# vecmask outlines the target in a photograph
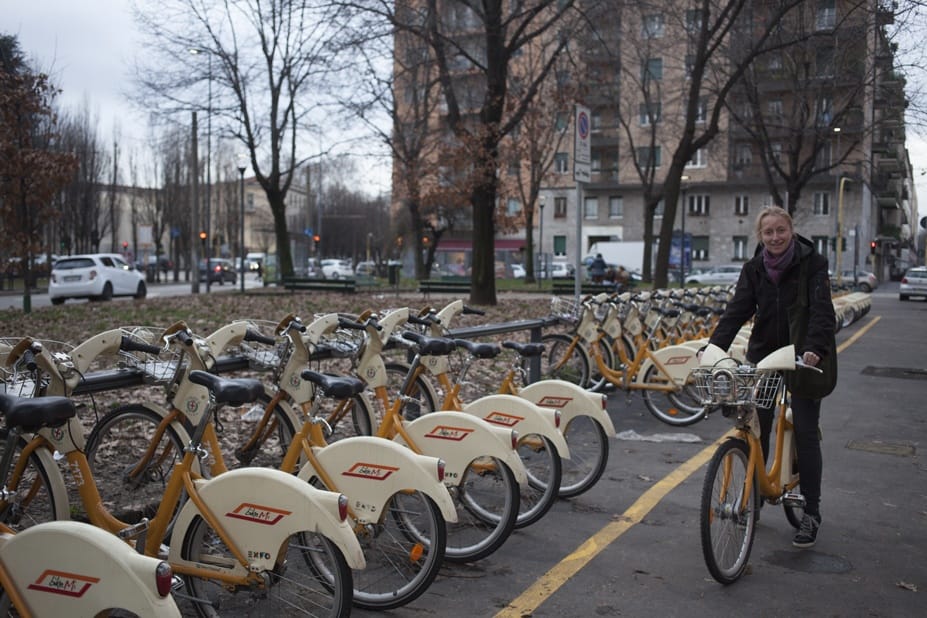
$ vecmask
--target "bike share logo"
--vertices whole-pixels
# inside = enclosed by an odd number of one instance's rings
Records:
[[[515,426],[523,420],[524,420],[524,416],[517,416],[499,411],[493,411],[484,418],[487,422],[497,425],[509,428]]]
[[[690,354],[691,355],[678,356],[674,356],[669,358],[664,361],[664,365],[668,366],[673,365],[682,365],[688,363],[694,356]]]
[[[46,570],[27,588],[34,590],[78,598],[82,597],[93,585],[99,582],[100,578],[91,577],[55,570]]]
[[[199,405],[198,401],[194,398],[189,398],[191,399],[187,399],[185,406],[187,414],[191,415],[197,412]]]
[[[381,481],[385,480],[400,468],[397,467],[367,463],[357,462],[351,466],[351,468],[342,473],[344,476],[348,476],[364,478]]]
[[[544,396],[535,404],[540,407],[553,408],[563,408],[569,404],[573,399],[569,397]]]
[[[225,515],[229,517],[249,521],[266,525],[275,525],[285,517],[291,514],[292,512],[249,503],[243,503],[230,512]]]
[[[440,425],[430,430],[425,436],[427,438],[434,438],[459,442],[465,439],[474,430],[470,429]]]

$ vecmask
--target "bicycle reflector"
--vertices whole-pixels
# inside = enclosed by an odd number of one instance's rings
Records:
[[[347,497],[343,494],[340,494],[338,500],[338,514],[341,521],[345,521],[347,517],[348,513],[348,508],[349,502]]]
[[[437,477],[439,482],[443,482],[445,474],[446,463],[443,459],[439,459],[437,465]]]
[[[735,377],[732,371],[724,369],[717,369],[713,371],[711,379],[711,390],[712,400],[718,403],[732,403],[737,401],[737,385]]]
[[[511,438],[511,445],[513,450],[517,450],[519,435],[518,437],[518,432],[516,430],[512,430],[510,438]]]
[[[172,569],[168,563],[162,561],[157,566],[155,571],[156,587],[158,594],[162,597],[166,597],[171,593],[173,580],[173,576]]]

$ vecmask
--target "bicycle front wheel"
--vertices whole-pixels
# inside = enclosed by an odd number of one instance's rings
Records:
[[[721,584],[730,584],[737,580],[745,571],[755,535],[755,512],[758,507],[756,485],[752,484],[750,494],[744,499],[747,483],[749,448],[742,439],[729,439],[721,444],[709,462],[701,498],[700,525],[702,552],[709,572]]]
[[[554,445],[547,437],[537,434],[530,434],[520,438],[517,451],[528,473],[528,485],[520,490],[520,506],[515,528],[523,528],[537,522],[547,513],[558,497],[562,475],[562,460]]]
[[[352,573],[339,549],[321,534],[302,532],[289,537],[273,571],[266,573],[266,586],[259,588],[246,587],[234,588],[218,581],[187,576],[185,582],[198,616],[206,618],[235,615],[296,616],[339,618],[349,616],[351,609]],[[181,551],[183,559],[214,566],[220,573],[235,563],[235,557],[203,518],[196,516],[185,534]]]
[[[560,333],[551,333],[543,335],[541,340],[545,347],[545,351],[541,358],[541,379],[561,379],[575,384],[584,388],[588,386],[591,362],[588,353],[584,347],[578,343],[573,344],[573,337]]]
[[[641,392],[645,405],[654,416],[665,423],[674,426],[686,426],[691,425],[704,418],[706,413],[704,406],[690,404],[685,396],[679,395],[684,391],[670,391],[644,388]],[[645,384],[660,386],[665,386],[672,381],[654,365],[650,365],[643,378]]]
[[[608,463],[609,451],[608,437],[602,425],[590,416],[576,415],[566,425],[563,432],[570,452],[570,458],[562,461],[562,477],[560,486],[559,497],[566,498],[578,496],[594,486],[601,477]]]
[[[87,439],[85,453],[105,508],[123,522],[136,523],[145,518],[152,518],[158,510],[174,465],[182,459],[187,438],[180,435],[160,414],[139,404],[130,404],[112,410],[96,424]],[[179,502],[173,514],[179,510]]]
[[[2,486],[10,493],[0,501],[0,521],[16,531],[21,531],[34,525],[50,521],[69,519],[69,506],[67,492],[60,471],[49,452],[32,451],[25,459],[22,454],[28,443],[21,436],[16,442],[9,473]],[[3,430],[0,443],[0,456],[6,447],[6,430]]]
[[[366,609],[379,611],[392,609],[408,604],[426,591],[437,575],[445,554],[447,532],[445,521],[437,504],[422,492],[398,492],[392,496],[377,524],[364,527],[358,537],[366,559],[366,568],[353,572],[354,584],[353,599],[356,606]]]
[[[520,500],[519,486],[510,468],[503,462],[491,457],[481,457],[470,463],[457,486],[450,489],[456,506],[458,522],[447,524],[447,546],[445,557],[450,562],[461,563],[479,560],[491,554],[504,544],[514,529],[519,512]]]

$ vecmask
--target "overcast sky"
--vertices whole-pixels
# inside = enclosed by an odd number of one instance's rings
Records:
[[[36,60],[40,68],[51,71],[56,83],[62,88],[61,101],[68,109],[78,109],[86,99],[91,113],[99,115],[101,135],[107,142],[111,141],[113,127],[118,125],[123,144],[143,146],[146,131],[144,118],[129,105],[121,93],[129,88],[128,79],[137,33],[130,15],[128,0],[0,0],[0,31],[17,36],[22,50],[27,56]],[[911,130],[907,132],[909,153],[913,165],[918,198],[927,205],[927,145],[927,140],[915,136]],[[380,190],[388,190],[385,179]],[[927,207],[920,210],[927,215]]]

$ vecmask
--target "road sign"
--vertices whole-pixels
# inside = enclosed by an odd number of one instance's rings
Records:
[[[575,131],[574,154],[574,180],[578,182],[589,182],[591,178],[591,126],[590,111],[588,107],[577,104],[575,107],[575,116],[574,121]]]

